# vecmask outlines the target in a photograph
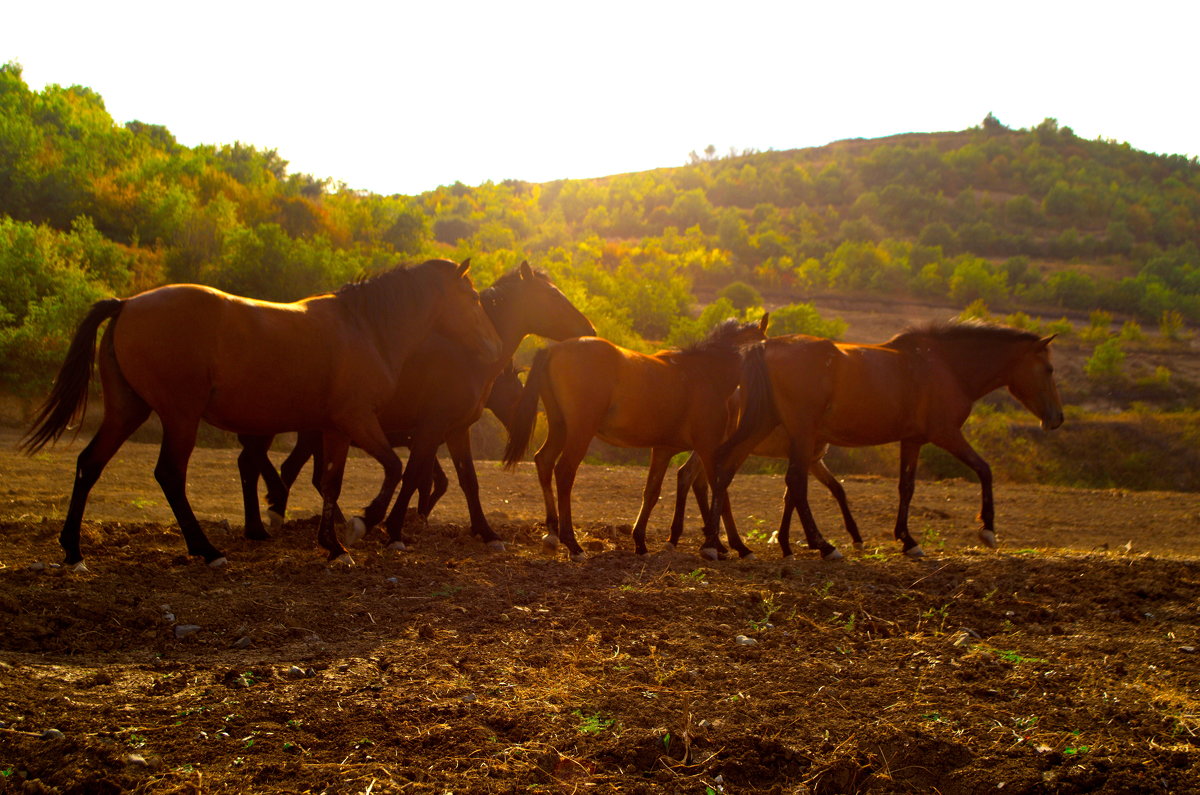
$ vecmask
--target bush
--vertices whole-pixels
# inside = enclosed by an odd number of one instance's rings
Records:
[[[840,339],[849,325],[840,318],[823,319],[812,304],[798,303],[779,308],[771,312],[768,330],[770,337],[788,334],[804,334],[831,339]]]

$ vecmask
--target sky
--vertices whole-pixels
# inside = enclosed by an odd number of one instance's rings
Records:
[[[1190,0],[949,2],[662,1],[406,0],[143,2],[139,0],[40,0],[8,4],[0,34],[0,62],[18,62],[32,90],[49,84],[89,86],[100,94],[117,124],[134,120],[166,126],[183,145],[243,143],[277,151],[290,169],[370,192],[416,194],[448,183],[597,177],[685,164],[691,151],[784,150],[900,133],[957,130],[979,125],[989,111],[1008,127],[1025,129],[1051,116],[1083,138],[1106,138],[1158,153],[1200,156],[1200,110],[1195,33],[1200,27],[1200,4]]]

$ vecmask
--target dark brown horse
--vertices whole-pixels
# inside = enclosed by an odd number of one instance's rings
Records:
[[[834,548],[820,536],[807,501],[807,475],[811,463],[825,445],[870,446],[896,441],[901,443],[899,497],[895,536],[910,557],[924,554],[908,530],[908,512],[913,494],[919,449],[931,442],[960,459],[979,476],[982,496],[980,540],[992,548],[996,545],[991,469],[965,439],[961,430],[976,400],[1004,386],[1050,430],[1062,424],[1063,413],[1050,362],[1049,338],[999,325],[955,322],[923,326],[906,331],[881,345],[836,344],[824,339],[797,335],[771,339],[747,351],[744,367],[745,408],[735,432],[718,451],[719,477],[713,481],[713,505],[706,528],[706,557],[717,555],[715,520],[737,468],[762,439],[782,424],[791,442],[786,482],[811,546],[829,558]],[[792,555],[786,526],[778,537],[784,557]]]
[[[80,324],[51,393],[22,444],[30,454],[56,438],[84,411],[95,351],[95,335],[103,321],[112,318],[100,342],[99,360],[105,412],[100,428],[79,457],[72,496],[60,538],[69,565],[81,564],[80,525],[88,494],[111,457],[152,411],[159,415],[164,433],[155,474],[179,523],[189,552],[218,567],[225,558],[205,537],[185,495],[187,466],[200,420],[237,433],[265,436],[298,429],[323,429],[326,466],[322,483],[324,507],[318,537],[333,561],[346,554],[333,529],[332,512],[339,495],[347,448],[352,441],[378,460],[387,472],[383,488],[367,512],[382,516],[403,470],[378,421],[377,408],[397,389],[400,373],[411,352],[436,328],[489,357],[499,350],[499,341],[467,276],[467,263],[433,260],[411,268],[396,268],[331,292],[286,305],[243,298],[198,285],[168,285],[122,300],[99,301]]]
[[[391,445],[410,447],[410,456],[398,499],[386,523],[391,546],[398,549],[404,548],[403,523],[412,494],[430,481],[439,444],[447,443],[468,505],[472,531],[496,550],[504,547],[486,520],[480,501],[468,429],[480,416],[496,377],[511,365],[511,357],[525,336],[532,334],[557,340],[594,334],[594,327],[545,274],[524,263],[479,293],[481,303],[500,340],[499,355],[479,355],[451,338],[435,334],[410,360],[402,372],[401,386],[379,407],[379,420]],[[346,537],[354,542],[384,517],[355,518]],[[247,532],[259,518],[254,489],[247,493]],[[299,470],[305,454],[304,448],[288,467]],[[313,448],[312,440],[301,433],[301,445]]]
[[[571,493],[576,473],[593,436],[623,447],[651,447],[651,460],[641,507],[633,530],[637,554],[646,554],[645,532],[650,513],[658,499],[665,470],[674,454],[693,449],[711,477],[716,448],[725,435],[728,422],[728,399],[738,384],[742,346],[765,338],[766,314],[760,323],[723,322],[703,341],[687,349],[662,351],[652,355],[640,354],[596,337],[561,342],[538,352],[531,367],[505,455],[505,465],[512,467],[523,458],[531,436],[539,397],[546,409],[549,435],[534,457],[546,507],[547,545],[552,548],[561,540],[574,560],[585,556],[574,535],[571,512]],[[557,503],[551,482],[552,476],[557,487]]]

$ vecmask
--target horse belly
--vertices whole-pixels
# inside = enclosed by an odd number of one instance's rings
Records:
[[[833,404],[817,425],[819,440],[836,445],[850,447],[873,446],[890,443],[914,435],[917,430],[916,419],[905,405],[887,400],[875,400],[868,406],[856,404]]]

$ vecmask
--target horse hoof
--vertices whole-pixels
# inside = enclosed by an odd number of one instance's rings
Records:
[[[269,524],[271,530],[278,530],[283,524],[285,520],[283,515],[273,510],[268,510],[267,513]]]
[[[208,562],[208,566],[213,569],[219,569],[225,566],[227,561],[226,557],[220,556]]]
[[[335,567],[340,566],[351,567],[355,565],[355,563],[352,557],[349,553],[343,553],[329,561],[329,567]]]
[[[502,540],[493,540],[486,543],[486,547],[489,551],[496,552],[506,552],[506,546]]]
[[[781,557],[783,561],[793,561],[797,558],[794,553],[790,553]]]
[[[980,540],[989,548],[995,549],[997,546],[996,532],[988,530],[981,530],[979,533]]]
[[[741,555],[741,559],[745,561],[754,561],[757,559],[755,553],[751,552],[744,553],[746,554]]]
[[[909,558],[917,559],[923,558],[926,555],[920,545],[915,545],[904,552]]]
[[[394,541],[388,545],[388,549],[402,552],[407,550],[406,544],[402,541],[396,540],[398,541]]]
[[[559,539],[554,535],[547,533],[542,536],[542,543],[544,548],[548,550],[552,550],[556,549],[559,543]]]
[[[81,561],[69,567],[71,571],[79,573],[84,573],[90,571],[84,562]]]
[[[832,561],[842,560],[844,557],[842,552],[838,549],[834,548],[828,552],[822,554],[823,560]]]
[[[355,516],[351,522],[346,532],[347,543],[353,544],[365,537],[367,530],[365,523],[362,518]]]
[[[581,562],[587,559],[588,556],[587,553],[581,550],[580,552],[570,554],[570,560],[573,562]]]
[[[668,541],[664,547],[664,552],[673,552],[677,550],[677,546],[674,542]]]
[[[853,547],[855,550],[860,552],[865,550],[865,546],[864,542],[854,542]]]
[[[707,560],[716,561],[720,560],[720,554],[718,550],[714,548],[706,548],[701,549],[700,554],[701,557]]]

